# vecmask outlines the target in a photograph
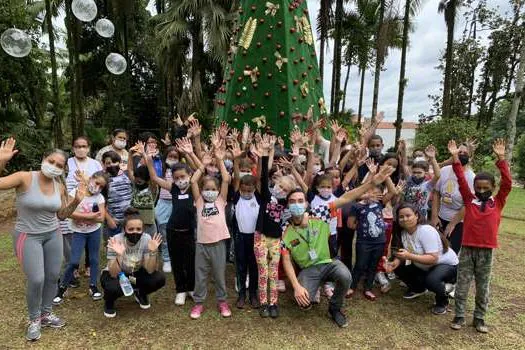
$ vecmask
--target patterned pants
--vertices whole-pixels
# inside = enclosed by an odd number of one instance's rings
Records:
[[[455,309],[456,317],[465,317],[465,311],[469,288],[473,279],[475,280],[476,293],[475,302],[474,318],[483,319],[488,307],[489,297],[489,288],[492,265],[493,249],[487,248],[479,248],[462,246],[460,253],[456,288],[455,293]]]
[[[261,304],[268,304],[268,283],[269,281],[270,293],[270,304],[277,304],[278,298],[277,279],[278,281],[278,270],[280,258],[280,239],[268,237],[263,234],[256,232],[254,239],[254,251],[259,273],[259,280],[258,284],[259,294],[259,299]]]

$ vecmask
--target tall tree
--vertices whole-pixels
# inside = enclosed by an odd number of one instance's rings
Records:
[[[343,0],[336,0],[335,18],[334,27],[334,59],[332,67],[333,69],[332,75],[331,98],[331,113],[337,115],[339,112],[339,105],[341,98],[340,90],[341,80],[342,54],[342,25],[344,12],[343,5]]]
[[[442,117],[450,117],[451,107],[451,84],[452,74],[453,54],[454,36],[455,22],[457,9],[461,6],[462,0],[441,0],[438,6],[438,12],[442,13],[443,11],[447,29],[447,39],[446,54],[443,91],[443,98]]]
[[[415,16],[420,7],[420,0],[406,0],[405,5],[403,23],[402,49],[401,54],[400,75],[399,80],[398,103],[396,120],[394,124],[396,128],[395,139],[395,145],[397,145],[399,139],[400,139],[403,122],[403,108],[404,94],[407,83],[405,76],[406,70],[406,59],[409,41],[410,15]]]
[[[320,8],[317,20],[317,29],[319,37],[320,44],[319,61],[319,65],[321,81],[323,81],[324,73],[324,65],[326,49],[326,45],[328,40],[328,33],[331,26],[331,10],[332,0],[320,0]]]

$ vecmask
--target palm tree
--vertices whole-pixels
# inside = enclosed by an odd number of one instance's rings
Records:
[[[406,66],[406,60],[409,38],[410,16],[415,16],[420,7],[420,0],[406,0],[405,5],[405,9],[403,21],[403,32],[402,43],[401,62],[399,84],[398,102],[396,122],[394,124],[396,128],[395,141],[396,146],[399,139],[400,139],[403,120],[403,103],[405,87],[407,82],[405,78]]]
[[[335,18],[334,35],[334,56],[332,77],[331,96],[331,113],[335,115],[339,114],[339,103],[341,98],[340,91],[342,57],[342,25],[344,12],[343,5],[343,0],[336,0]]]
[[[328,33],[331,26],[332,17],[331,12],[332,0],[320,0],[320,8],[317,20],[317,29],[319,37],[320,45],[319,62],[319,66],[321,82],[323,81],[324,71],[324,62],[325,58],[326,44],[328,40]]]
[[[455,20],[457,9],[461,6],[462,2],[461,0],[441,0],[438,6],[438,11],[439,13],[443,12],[447,28],[447,44],[445,58],[445,73],[443,91],[443,99],[442,116],[446,118],[450,116],[451,103],[450,98],[451,85],[453,58],[453,48],[454,36]]]

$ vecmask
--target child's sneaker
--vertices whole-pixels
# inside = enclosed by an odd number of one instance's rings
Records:
[[[190,313],[190,317],[193,319],[197,319],[201,317],[201,315],[204,311],[204,307],[202,303],[201,305],[200,303],[193,306]]]
[[[106,300],[104,303],[104,316],[108,318],[114,318],[116,315],[116,310],[114,305],[114,301],[110,301]]]
[[[41,316],[41,323],[42,327],[60,328],[64,326],[65,326],[66,322],[62,319],[61,319],[54,314],[52,313],[43,313]]]
[[[93,301],[97,301],[102,299],[102,294],[95,285],[91,285],[89,288],[89,293]]]
[[[231,317],[232,314],[229,305],[224,301],[218,303],[218,308],[221,315],[223,317],[228,318],[226,317]]]
[[[182,306],[185,304],[186,296],[186,292],[181,292],[183,293],[177,293],[175,299],[175,305]]]
[[[41,338],[41,324],[40,319],[37,319],[30,322],[26,333],[26,339],[30,341],[35,341]]]
[[[377,297],[370,291],[365,291],[364,294],[365,298],[371,301],[375,301]]]
[[[259,313],[262,318],[265,318],[270,317],[270,313],[269,306],[268,304],[262,304],[259,309]]]
[[[378,272],[376,275],[376,280],[380,286],[380,289],[382,293],[387,293],[391,288],[390,283],[386,276],[384,272]]]
[[[275,305],[270,305],[269,308],[270,317],[273,318],[275,318],[279,317],[279,309],[278,305],[274,304]]]
[[[451,328],[455,330],[459,330],[466,324],[465,319],[464,317],[455,317],[450,325]]]
[[[59,286],[57,294],[53,300],[53,305],[58,306],[56,305],[60,305],[63,301],[67,291],[67,287]]]
[[[473,325],[478,332],[483,333],[488,333],[488,328],[485,324],[484,320],[479,318],[474,318],[473,323]]]
[[[284,280],[278,280],[277,283],[277,287],[279,292],[284,293],[286,290],[286,286]]]

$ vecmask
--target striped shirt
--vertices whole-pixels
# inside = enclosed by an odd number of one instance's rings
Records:
[[[107,202],[107,209],[109,213],[114,219],[118,221],[122,221],[124,217],[124,212],[130,205],[132,197],[132,189],[131,182],[126,173],[122,173],[118,175],[110,178]]]

